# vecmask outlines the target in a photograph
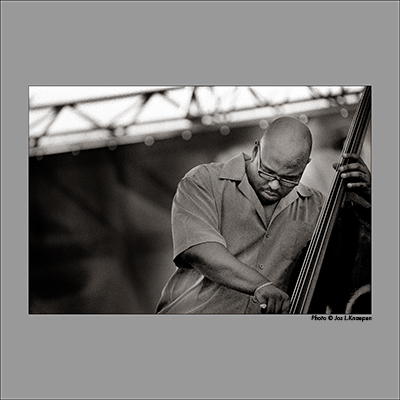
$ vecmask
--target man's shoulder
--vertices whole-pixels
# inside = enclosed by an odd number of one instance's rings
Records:
[[[325,201],[325,195],[320,191],[319,190],[307,185],[300,183],[299,187],[298,188],[298,192],[300,195],[300,197],[312,199],[310,200],[317,202],[321,204]]]
[[[193,178],[198,176],[211,175],[219,174],[223,167],[225,163],[220,162],[218,163],[210,162],[212,163],[207,163],[198,165],[194,167],[189,171],[186,173],[185,177],[188,178]]]
[[[224,179],[241,180],[245,172],[245,164],[246,156],[244,153],[240,153],[226,161],[222,162],[213,162],[201,164],[193,168],[186,174],[184,178],[195,179],[201,179],[205,177],[208,179],[219,180],[219,178]]]
[[[183,179],[190,179],[196,181],[212,181],[216,180],[217,181],[221,174],[227,162],[209,162],[211,163],[206,163],[198,165],[194,167],[186,173]]]
[[[219,175],[220,175],[224,163],[207,163],[203,164],[200,164],[194,167],[187,172],[180,181],[178,187],[182,190],[186,189],[194,185],[198,187],[208,188],[209,190],[217,185]]]

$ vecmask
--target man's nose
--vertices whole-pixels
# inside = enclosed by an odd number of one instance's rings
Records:
[[[275,179],[269,182],[270,189],[271,188],[273,190],[277,190],[279,188],[280,184],[278,180],[276,179]]]

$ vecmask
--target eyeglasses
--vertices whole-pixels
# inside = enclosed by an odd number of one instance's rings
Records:
[[[260,177],[268,181],[278,180],[276,181],[278,181],[280,185],[287,187],[293,187],[298,185],[300,180],[300,178],[298,181],[294,181],[282,178],[274,174],[269,173],[262,170],[261,161],[261,147],[259,142],[257,142],[257,146],[258,168],[258,173]]]

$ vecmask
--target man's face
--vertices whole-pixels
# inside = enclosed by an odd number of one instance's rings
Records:
[[[294,161],[293,157],[290,157],[286,151],[275,145],[261,147],[258,143],[255,148],[253,154],[253,158],[249,164],[248,173],[249,182],[255,191],[261,202],[265,205],[273,204],[281,199],[291,192],[297,185],[304,171],[307,162]]]

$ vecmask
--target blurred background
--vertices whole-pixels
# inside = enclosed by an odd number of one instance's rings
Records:
[[[202,163],[225,161],[240,152],[251,153],[255,140],[259,139],[272,120],[282,115],[292,115],[308,125],[313,135],[314,144],[311,163],[307,166],[302,182],[327,194],[334,175],[332,164],[337,162],[362,90],[363,86],[221,86],[168,86],[162,87],[114,86],[30,86],[29,94],[29,313],[95,314],[154,313],[162,288],[174,271],[170,217],[172,200],[179,181],[193,167]],[[371,169],[371,133],[369,129],[361,155]]]

